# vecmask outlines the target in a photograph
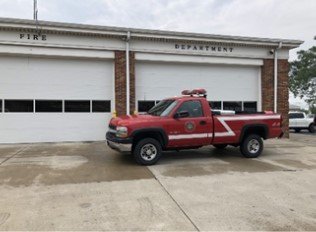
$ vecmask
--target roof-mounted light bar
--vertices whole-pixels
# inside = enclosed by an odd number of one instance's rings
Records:
[[[180,93],[183,95],[196,96],[202,96],[206,98],[207,94],[207,91],[204,89],[194,89],[192,90],[184,90]]]

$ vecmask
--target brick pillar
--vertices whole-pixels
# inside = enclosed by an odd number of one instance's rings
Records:
[[[117,113],[117,117],[118,116],[126,115],[126,58],[125,51],[115,51],[115,109]],[[130,52],[130,111],[132,114],[135,109],[135,52]]]
[[[288,96],[289,92],[288,87],[288,78],[289,66],[287,60],[278,60],[278,82],[277,111],[278,113],[282,114],[283,122],[282,120],[283,130],[285,132],[284,137],[287,138],[289,137],[288,122],[288,113],[289,109]],[[274,59],[266,59],[263,64],[261,72],[262,94],[262,111],[274,111]]]
[[[126,61],[125,52],[123,51],[115,51],[115,109],[117,113],[117,116],[125,115],[126,113]]]
[[[282,123],[284,132],[285,132],[284,136],[285,138],[289,138],[289,121],[288,117],[289,107],[289,75],[288,77],[289,71],[289,67],[288,60],[287,60],[281,59],[283,60],[278,60],[278,94],[277,98],[278,102],[277,107],[277,111],[282,114],[283,121]]]
[[[262,91],[262,110],[265,111],[273,111],[274,109],[274,61],[271,59],[266,59],[261,70],[261,79]]]
[[[136,106],[135,83],[135,52],[130,52],[130,62],[129,60],[130,68],[130,109],[131,115],[135,110],[136,112]]]

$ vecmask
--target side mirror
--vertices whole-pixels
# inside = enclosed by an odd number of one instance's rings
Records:
[[[188,115],[190,115],[188,111],[182,111],[180,112],[175,114],[174,117],[176,119],[181,118],[185,118],[190,116]]]

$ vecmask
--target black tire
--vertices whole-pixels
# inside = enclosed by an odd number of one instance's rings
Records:
[[[314,124],[310,124],[309,128],[308,129],[310,133],[314,133],[315,131],[315,125]]]
[[[300,129],[295,129],[295,132],[298,133],[302,130]]]
[[[160,159],[162,150],[161,145],[156,139],[150,138],[146,138],[141,140],[135,145],[135,147],[133,151],[133,155],[137,163],[144,165],[152,165],[156,163]]]
[[[263,149],[263,142],[261,137],[255,134],[251,134],[244,139],[240,146],[240,150],[244,157],[249,158],[256,158],[262,153]]]
[[[229,145],[225,144],[214,144],[213,146],[217,149],[224,149]]]

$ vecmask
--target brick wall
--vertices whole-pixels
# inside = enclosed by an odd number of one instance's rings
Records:
[[[117,116],[125,115],[126,113],[126,55],[125,51],[115,51],[115,109],[117,113]],[[130,52],[130,113],[133,113],[135,109],[135,52]]]
[[[288,60],[278,60],[278,87],[277,105],[277,112],[282,114],[283,122],[282,122],[284,133],[285,131],[284,137],[287,138],[289,137],[288,123],[288,113],[289,109],[288,96],[289,92],[288,87],[288,75],[289,69]],[[261,78],[262,86],[262,111],[274,111],[274,59],[265,59],[262,68]]]

